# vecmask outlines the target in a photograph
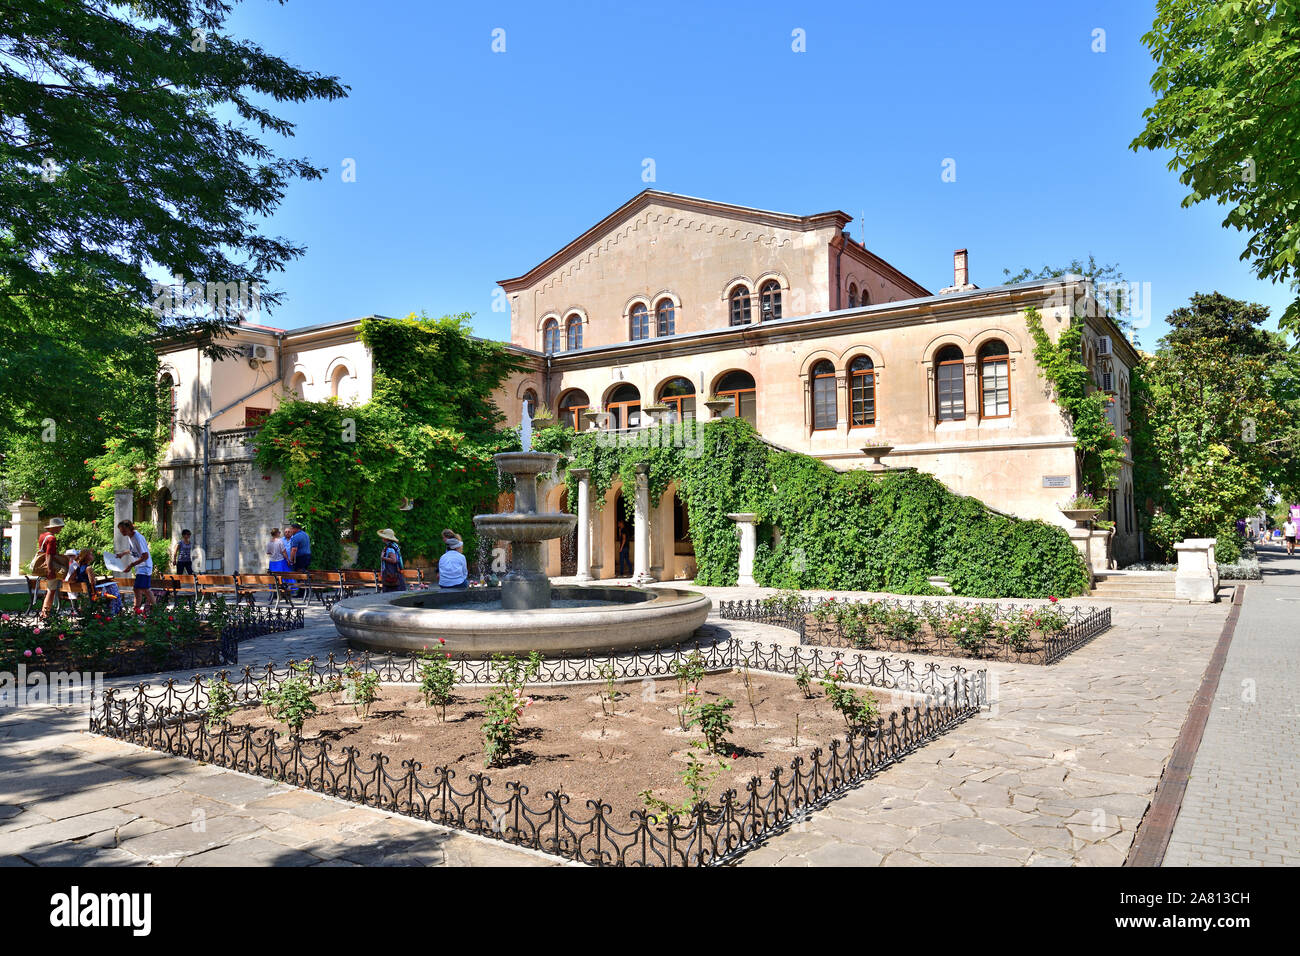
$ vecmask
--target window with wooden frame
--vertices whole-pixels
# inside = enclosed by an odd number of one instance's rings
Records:
[[[554,319],[549,319],[544,323],[543,330],[543,350],[546,355],[554,354],[559,351],[559,328],[558,321]]]
[[[583,335],[583,325],[581,316],[575,314],[571,314],[566,321],[566,350],[571,351],[582,349]]]
[[[521,409],[527,407],[530,418],[535,416],[538,404],[537,395],[533,389],[527,389],[524,394],[521,401]]]
[[[636,341],[645,339],[649,337],[649,313],[647,307],[641,303],[637,303],[631,310],[629,318],[629,332],[630,340]]]
[[[659,394],[659,402],[674,409],[675,413],[675,421],[683,421],[696,418],[696,403],[695,388],[688,378],[680,377],[671,380],[663,385]]]
[[[245,406],[244,411],[244,428],[251,428],[260,427],[272,411],[268,408],[264,408]]]
[[[848,287],[847,298],[847,306],[850,308],[856,307],[858,303],[857,299],[858,293],[857,287],[855,283],[850,283]]]
[[[587,393],[579,389],[570,389],[562,394],[558,404],[559,422],[570,426],[576,431],[583,431],[582,413],[588,410],[590,403]]]
[[[760,290],[760,321],[768,321],[782,318],[782,295],[779,283],[774,280],[769,280],[763,284]]]
[[[730,325],[735,326],[750,324],[752,320],[750,292],[746,286],[741,285],[734,288],[730,294],[729,299]]]
[[[1009,351],[1005,343],[999,340],[993,340],[983,345],[979,351],[979,372],[981,417],[987,419],[1009,417],[1011,413],[1011,405],[1009,375]]]
[[[669,336],[675,334],[675,306],[671,299],[662,299],[656,307],[656,324],[658,336]]]
[[[859,356],[852,360],[848,368],[850,403],[850,428],[869,427],[876,425],[876,391],[874,375],[874,364],[868,356]]]
[[[838,424],[836,389],[836,375],[834,367],[829,361],[821,361],[815,364],[811,372],[812,412],[812,430],[834,430]]]
[[[964,355],[961,349],[954,345],[949,345],[940,350],[935,360],[936,421],[963,421],[966,417],[964,387]]]
[[[717,397],[731,399],[732,403],[731,408],[723,412],[721,417],[741,417],[753,425],[757,426],[756,405],[756,384],[752,375],[743,371],[728,372],[718,380],[715,390]]]
[[[640,426],[640,396],[637,388],[629,384],[624,384],[615,388],[610,394],[605,405],[605,410],[610,415],[609,428],[614,429],[634,428]]]

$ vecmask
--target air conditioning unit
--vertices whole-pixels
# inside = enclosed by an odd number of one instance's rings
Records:
[[[1108,355],[1112,354],[1112,344],[1110,336],[1100,336],[1098,342],[1098,355]]]
[[[243,346],[242,352],[252,366],[268,363],[273,360],[273,351],[271,347],[265,345],[249,344]]]

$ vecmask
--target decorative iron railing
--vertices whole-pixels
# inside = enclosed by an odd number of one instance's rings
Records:
[[[683,817],[631,810],[627,820],[616,819],[609,803],[588,799],[579,810],[563,792],[547,791],[541,800],[530,800],[527,787],[515,781],[496,786],[486,774],[468,773],[465,786],[458,786],[455,772],[443,765],[426,773],[418,761],[405,760],[394,770],[382,752],[365,756],[350,746],[334,754],[329,743],[284,737],[268,729],[210,727],[205,710],[211,681],[196,677],[189,683],[170,681],[162,688],[107,689],[91,713],[91,731],[179,756],[286,782],[303,788],[593,865],[694,866],[724,864],[978,712],[986,700],[985,672],[926,664],[796,647],[731,641],[678,650],[546,661],[534,683],[596,681],[612,668],[617,680],[671,675],[674,665],[694,650],[710,671],[745,666],[781,674],[797,674],[802,667],[817,678],[838,664],[848,682],[924,695],[922,703],[875,721],[875,726],[770,770],[767,780],[754,775],[740,794],[731,788],[714,805],[702,801]],[[364,657],[337,663],[332,656],[323,663],[310,661],[302,672],[314,683],[329,684],[351,666],[373,671],[385,682],[413,682],[421,663],[418,659]],[[250,706],[281,684],[291,669],[268,665],[258,677],[248,668],[229,684],[233,702]],[[463,684],[491,683],[490,662],[455,660]]]
[[[801,644],[970,658],[1008,662],[1052,664],[1111,628],[1111,608],[994,602],[932,601],[894,598],[864,599],[793,597],[784,595],[766,599],[718,601],[718,612],[721,619],[750,621],[782,627],[797,633]],[[994,623],[1027,619],[1025,633],[1017,634],[996,626],[983,633],[956,633],[946,629],[942,621],[956,609],[982,609]],[[906,612],[917,620],[905,627],[885,619],[877,622],[838,612],[842,609],[859,609],[869,605]],[[1033,615],[1049,611],[1064,618],[1065,626],[1050,630],[1032,627]],[[961,623],[969,629],[976,622],[968,619]]]

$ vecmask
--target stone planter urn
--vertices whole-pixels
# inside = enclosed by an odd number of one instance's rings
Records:
[[[1061,509],[1062,513],[1068,518],[1076,522],[1076,527],[1081,528],[1088,528],[1099,513],[1100,509]]]
[[[664,423],[667,414],[670,410],[670,406],[662,404],[644,405],[641,410],[643,421],[642,423],[644,427],[651,427],[655,425]]]
[[[869,445],[861,447],[862,453],[873,460],[867,466],[868,470],[877,471],[881,471],[888,470],[888,467],[882,463],[881,459],[886,456],[892,451],[894,446],[881,444]]]
[[[532,419],[532,423],[534,430],[540,430],[552,426],[555,421],[553,417],[536,417]]]
[[[581,413],[581,417],[586,423],[589,430],[595,429],[599,427],[599,423],[605,414],[598,410],[589,410]]]

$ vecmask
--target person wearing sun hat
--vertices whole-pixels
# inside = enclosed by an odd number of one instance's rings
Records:
[[[390,528],[386,528],[378,532],[378,536],[383,542],[383,548],[381,554],[381,567],[380,574],[382,590],[386,592],[407,590],[405,579],[402,573],[403,563],[399,544],[394,531]]]
[[[52,580],[62,576],[68,565],[68,558],[59,552],[57,538],[64,525],[64,521],[59,518],[52,518],[38,539],[37,553],[32,563],[33,571],[39,578]],[[40,618],[47,619],[51,613],[57,590],[47,590],[40,614]]]
[[[466,589],[468,585],[468,572],[467,563],[463,553],[463,542],[450,528],[443,531],[443,540],[448,550],[440,557],[438,564],[438,573],[439,587],[443,589]]]

